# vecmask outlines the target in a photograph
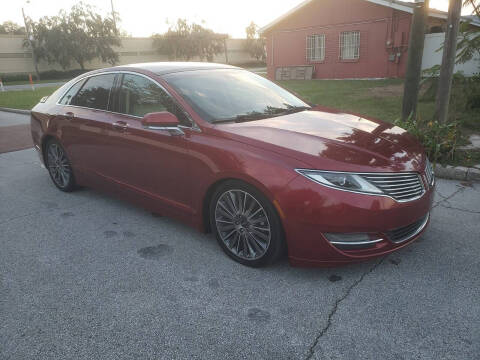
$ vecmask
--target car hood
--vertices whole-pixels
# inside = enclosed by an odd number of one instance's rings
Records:
[[[217,128],[225,135],[240,141],[297,159],[311,168],[325,170],[350,171],[366,172],[371,171],[420,171],[424,165],[425,158],[423,149],[419,143],[403,129],[391,124],[376,120],[372,120],[350,114],[333,111],[314,111],[301,112],[262,120],[240,123],[218,125]]]

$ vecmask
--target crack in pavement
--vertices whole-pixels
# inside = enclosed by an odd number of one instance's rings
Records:
[[[443,198],[432,206],[432,210],[433,209],[445,202],[447,202],[459,193],[464,191],[466,188],[462,186],[450,195],[446,197],[442,195],[439,195]],[[438,195],[438,192],[437,193]]]
[[[350,295],[351,291],[361,283],[366,276],[374,271],[378,266],[382,264],[384,260],[389,256],[387,254],[374,264],[371,268],[366,271],[354,282],[349,286],[344,294],[339,298],[335,302],[331,310],[328,315],[327,323],[316,337],[312,344],[309,348],[308,354],[305,359],[306,360],[312,359],[315,352],[315,348],[322,337],[325,335],[332,324],[332,319],[337,311],[340,304],[344,300]]]
[[[465,209],[454,207],[449,204],[448,206],[443,204],[438,204],[442,207],[448,209],[456,210],[459,211],[474,214],[480,214],[480,211],[471,210]]]

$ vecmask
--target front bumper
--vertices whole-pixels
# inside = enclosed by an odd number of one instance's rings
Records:
[[[301,177],[297,177],[277,196],[287,241],[289,261],[293,266],[334,266],[343,264],[363,261],[395,251],[409,244],[422,235],[430,222],[429,213],[432,205],[434,194],[434,186],[429,187],[420,199],[408,202],[398,202],[388,197],[352,193],[328,188]],[[323,234],[326,233],[375,233],[381,240],[368,246],[348,247],[332,244]],[[401,229],[414,230],[409,232],[404,230],[406,237],[400,238],[395,238],[393,231],[402,236]],[[417,227],[412,226],[417,223]]]

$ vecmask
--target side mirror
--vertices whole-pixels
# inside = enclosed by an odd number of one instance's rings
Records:
[[[142,120],[142,125],[146,128],[153,130],[161,130],[169,132],[172,135],[182,135],[185,133],[178,127],[180,123],[177,117],[173,114],[165,111],[166,112],[161,112],[149,113],[145,114]]]

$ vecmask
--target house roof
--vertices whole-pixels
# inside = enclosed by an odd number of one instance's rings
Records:
[[[409,13],[413,13],[415,3],[396,0],[363,0],[372,3],[384,6]],[[263,33],[267,31],[271,28],[292,15],[307,5],[317,0],[305,0],[286,13],[277,18],[259,30],[260,33]],[[429,16],[432,17],[444,19],[447,19],[449,13],[434,9],[429,9]],[[471,22],[474,26],[480,26],[480,21],[477,17],[463,16],[462,20]]]

